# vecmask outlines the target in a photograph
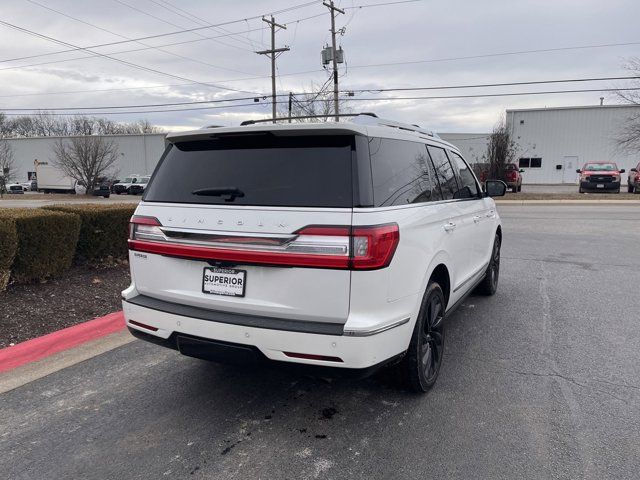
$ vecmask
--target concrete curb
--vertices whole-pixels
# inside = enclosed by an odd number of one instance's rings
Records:
[[[0,350],[0,373],[9,371],[26,364],[38,361],[55,354],[125,329],[124,314],[120,311],[76,325],[30,340]]]

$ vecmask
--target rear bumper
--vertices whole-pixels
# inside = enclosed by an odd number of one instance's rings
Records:
[[[617,182],[611,182],[603,183],[599,184],[595,182],[580,182],[580,187],[582,190],[599,191],[604,191],[619,190],[621,185],[619,181]],[[598,188],[597,185],[603,185],[603,187]]]
[[[179,350],[186,355],[220,361],[233,361],[237,355],[252,357],[248,352],[254,352],[258,359],[344,369],[370,369],[398,357],[406,350],[411,334],[412,322],[405,321],[393,327],[372,332],[366,336],[350,336],[342,333],[342,325],[337,329],[331,323],[326,333],[309,333],[322,326],[290,320],[285,321],[298,325],[298,331],[288,330],[285,324],[271,325],[266,328],[256,321],[254,317],[210,311],[210,318],[195,318],[204,316],[188,309],[179,314],[161,305],[150,302],[143,305],[134,297],[123,301],[124,314],[128,327],[136,336],[148,341]],[[321,356],[340,360],[329,360],[288,357],[286,353]],[[139,324],[152,327],[155,331],[145,328]],[[180,347],[180,338],[186,339]],[[221,315],[217,322],[215,315]],[[264,319],[268,321],[279,319]]]

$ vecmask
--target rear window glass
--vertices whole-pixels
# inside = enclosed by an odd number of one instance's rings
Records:
[[[424,144],[416,142],[379,138],[369,138],[369,147],[373,177],[374,199],[376,207],[402,205],[440,200],[435,173]]]
[[[311,207],[352,207],[352,151],[354,143],[354,136],[275,136],[271,134],[245,135],[218,137],[206,140],[178,143],[168,148],[146,190],[144,200],[154,202],[235,205]]]

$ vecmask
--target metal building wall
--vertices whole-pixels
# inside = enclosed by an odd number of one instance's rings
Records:
[[[115,176],[123,177],[131,173],[142,174],[151,174],[162,154],[165,148],[165,134],[147,134],[143,135],[119,135],[107,136],[117,142],[120,155],[114,172]],[[34,160],[53,162],[55,158],[53,146],[60,137],[38,137],[34,138],[24,138],[8,139],[14,154],[16,174],[14,180],[20,182],[27,182],[27,172],[34,171]]]
[[[512,138],[519,145],[519,157],[529,158],[533,157],[542,158],[542,168],[526,168],[523,177],[525,183],[542,184],[576,183],[577,179],[576,168],[581,168],[586,161],[612,161],[628,171],[640,161],[640,152],[631,153],[620,151],[616,144],[616,138],[629,117],[640,114],[640,106],[605,105],[600,106],[512,110],[507,110],[507,124],[512,134]],[[625,185],[627,175],[623,174],[622,181]]]

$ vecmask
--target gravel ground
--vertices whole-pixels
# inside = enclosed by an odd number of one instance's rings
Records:
[[[120,292],[130,284],[130,277],[128,264],[108,268],[82,267],[75,267],[62,276],[43,283],[27,285],[12,285],[4,292],[0,292],[0,348],[30,339],[98,317],[121,309]]]

